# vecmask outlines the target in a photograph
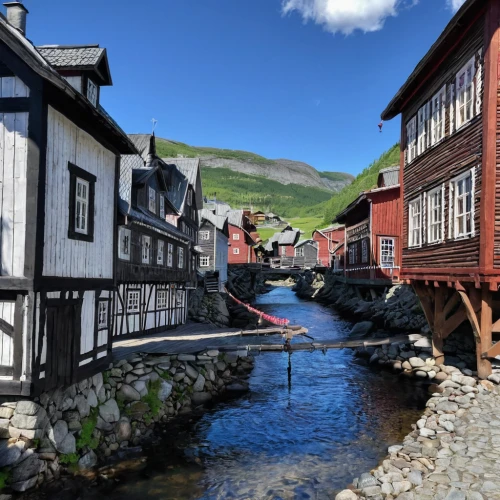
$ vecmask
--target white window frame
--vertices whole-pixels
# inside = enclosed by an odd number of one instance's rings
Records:
[[[240,240],[240,234],[236,233],[234,233],[233,236],[233,240],[238,241]]]
[[[369,254],[368,245],[368,241],[366,238],[361,241],[361,262],[364,263],[368,263],[369,261]]]
[[[300,246],[302,247],[295,248],[295,256],[298,257],[304,257],[304,246]]]
[[[281,247],[281,255],[282,257],[286,257],[286,247],[287,246],[283,245]]]
[[[474,79],[476,70],[475,65],[475,54],[461,69],[456,75],[455,92],[455,112],[456,114],[455,118],[456,130],[471,121],[474,116],[475,105],[475,98]],[[470,115],[467,119],[467,111],[466,107],[468,101],[470,103]],[[470,99],[466,102],[467,89],[470,87]],[[464,117],[462,121],[460,114],[460,112],[463,107],[464,109]],[[460,87],[460,81],[462,77],[464,78],[463,85]],[[462,105],[460,102],[462,96],[464,96],[464,102]]]
[[[148,189],[148,207],[149,211],[156,214],[156,193],[155,189],[149,186]]]
[[[138,313],[140,310],[140,290],[135,289],[133,290],[127,290],[127,295],[126,312],[129,313]]]
[[[75,202],[75,232],[78,233],[88,235],[90,192],[90,183],[82,178],[76,177]],[[79,187],[81,188],[79,195]]]
[[[98,86],[90,79],[91,78],[87,79],[87,98],[95,108],[97,106],[98,90]],[[91,94],[92,90],[94,93],[93,97]]]
[[[208,255],[200,255],[199,261],[200,263],[200,267],[209,267],[210,265],[210,256]]]
[[[352,265],[357,264],[358,250],[358,246],[357,242],[353,243],[348,246],[349,262],[349,265]]]
[[[407,149],[407,164],[411,163],[417,156],[417,132],[416,127],[417,117],[416,115],[408,121],[406,125]]]
[[[432,103],[431,124],[431,145],[434,145],[440,142],[445,136],[446,105],[446,85],[444,85],[439,92],[434,95],[431,102]]]
[[[408,207],[408,245],[410,248],[421,247],[422,245],[422,197],[421,195],[409,202]],[[413,211],[415,206],[418,206],[418,212],[416,215]],[[418,222],[418,227],[415,226],[415,222]]]
[[[165,290],[158,290],[157,292],[156,309],[159,310],[166,310],[168,307],[168,290],[164,289]]]
[[[120,226],[119,231],[119,259],[130,261],[131,255],[131,230],[125,227]]]
[[[167,246],[167,267],[173,268],[173,245],[172,243],[168,243]]]
[[[178,256],[177,261],[178,269],[184,269],[184,248],[180,247],[178,247],[177,258]]]
[[[428,138],[429,128],[429,113],[430,103],[427,103],[419,109],[417,114],[418,126],[417,151],[417,155],[423,154],[427,148],[429,142]]]
[[[158,240],[157,243],[157,264],[159,265],[163,265],[164,261],[164,244],[165,244],[163,240]]]
[[[200,231],[199,234],[199,240],[202,241],[209,241],[210,239],[210,231]]]
[[[427,201],[427,235],[426,242],[429,244],[436,244],[444,241],[444,196],[444,184],[426,193]],[[438,229],[439,237],[435,238],[435,229]],[[436,214],[439,213],[439,220],[436,220]],[[440,205],[435,205],[437,200]]]
[[[151,237],[146,235],[142,235],[141,244],[141,262],[144,264],[149,264],[151,261]]]
[[[165,199],[163,195],[160,195],[160,216],[163,220],[165,217]]]
[[[240,253],[240,249],[238,248],[233,248],[233,254],[235,255],[239,255]]]
[[[395,267],[395,238],[389,237],[380,237],[380,267],[384,269],[391,269]]]
[[[450,181],[449,198],[450,196],[450,237],[456,240],[474,237],[475,233],[475,225],[474,221],[475,209],[475,167],[456,177]],[[464,201],[466,207],[466,194],[458,195],[458,184],[469,177],[471,178],[470,203],[470,210],[457,215],[457,208],[460,195]],[[460,216],[464,218],[464,224],[466,224],[468,217],[470,220],[470,230],[459,234],[457,220]]]
[[[109,326],[109,301],[107,300],[99,300],[98,305],[98,315],[97,313],[98,321],[98,329],[107,329]]]

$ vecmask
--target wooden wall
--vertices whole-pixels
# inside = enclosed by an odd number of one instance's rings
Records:
[[[0,115],[0,189],[1,243],[1,276],[15,276],[20,277],[24,276],[26,216],[27,148],[28,120],[28,113],[5,113]],[[5,83],[6,78],[2,78],[3,93],[6,94]],[[18,79],[10,78],[13,83]]]
[[[50,107],[48,108],[47,153],[45,243],[44,247],[43,276],[90,278],[113,278],[113,252],[114,214],[116,209],[114,201],[115,171],[115,155],[106,149],[85,132],[60,113]],[[96,176],[95,197],[94,243],[68,239],[69,211],[69,186],[70,174],[68,168],[68,161]]]
[[[204,221],[200,227],[199,232],[205,231],[209,231],[210,235],[208,240],[202,240],[199,236],[198,243],[201,248],[203,253],[200,255],[206,255],[210,256],[210,266],[206,267],[198,267],[200,272],[211,272],[215,271],[215,233],[217,232],[215,228],[210,222]]]
[[[222,284],[227,282],[228,251],[228,239],[221,231],[216,231],[216,255],[215,270],[219,272],[219,283]]]

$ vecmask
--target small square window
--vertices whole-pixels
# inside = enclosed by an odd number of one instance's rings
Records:
[[[168,305],[168,290],[158,290],[157,293],[157,310],[162,310],[167,309]]]
[[[199,239],[204,241],[208,241],[210,238],[210,232],[208,231],[200,231],[199,234]]]
[[[210,265],[210,256],[206,255],[202,255],[199,259],[200,263],[200,267],[209,267]]]
[[[233,248],[233,254],[238,255],[239,255],[240,251],[240,249],[238,248]]]
[[[140,308],[140,290],[128,290],[127,295],[127,313],[135,313],[139,312]]]
[[[240,235],[236,233],[234,234],[233,235],[233,240],[238,241],[240,240]]]

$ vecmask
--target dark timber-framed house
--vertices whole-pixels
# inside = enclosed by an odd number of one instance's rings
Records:
[[[500,343],[493,344],[493,335],[500,332],[498,304],[500,280],[500,193],[499,99],[500,0],[467,0],[456,14],[381,115],[386,121],[401,114],[401,169],[402,213],[401,278],[415,287],[433,334],[433,353],[439,363],[443,361],[443,342],[461,323],[470,324],[476,343],[478,375],[483,379],[491,373],[490,358],[500,355]]]
[[[1,153],[1,196],[0,357],[0,395],[25,395],[72,383],[107,367],[110,361],[112,324],[111,303],[113,297],[116,240],[113,236],[117,213],[119,161],[120,155],[133,153],[135,148],[128,138],[103,110],[99,101],[99,85],[111,85],[105,48],[75,47],[68,57],[68,47],[36,48],[24,37],[27,9],[19,2],[7,3],[7,19],[0,15],[0,75],[2,94],[0,101]],[[65,58],[64,71],[72,71],[72,77],[81,79],[82,85],[78,88],[56,71],[62,52]]]
[[[174,225],[181,217],[180,210],[170,201],[168,193],[171,188],[167,183],[164,174],[165,163],[156,154],[155,135],[130,135],[140,154],[123,156],[121,161],[119,213],[117,232],[118,241],[117,294],[114,306],[115,321],[113,335],[115,340],[125,335],[135,335],[156,332],[185,323],[187,315],[188,290],[190,283],[196,282],[196,266],[191,256],[196,233],[183,232]]]

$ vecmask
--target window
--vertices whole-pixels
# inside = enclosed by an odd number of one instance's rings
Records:
[[[169,267],[173,267],[173,244],[169,243],[168,242],[167,253],[167,266]]]
[[[304,257],[304,247],[302,246],[300,247],[295,249],[295,256],[298,257]]]
[[[148,264],[150,263],[151,251],[151,237],[149,236],[143,235],[142,238],[142,263],[144,264]]]
[[[100,300],[98,303],[98,329],[107,329],[108,327],[108,319],[109,301],[107,300]]]
[[[421,230],[422,226],[422,198],[420,197],[415,200],[409,203],[409,243],[408,243],[410,247],[417,247],[421,246],[422,242],[422,234]]]
[[[368,242],[365,238],[361,243],[361,262],[364,263],[368,263]]]
[[[381,238],[381,268],[393,268],[395,263],[395,247],[393,238]]]
[[[156,192],[153,187],[149,187],[148,190],[149,195],[148,196],[149,203],[148,204],[148,210],[156,214]]]
[[[97,107],[98,87],[91,79],[88,79],[87,84],[87,97],[88,99],[94,107]]]
[[[128,290],[127,293],[127,313],[135,313],[139,312],[140,308],[140,290]]]
[[[436,144],[444,138],[445,132],[446,90],[446,85],[432,98],[431,138],[431,143],[432,145]]]
[[[422,154],[426,150],[428,143],[429,114],[429,109],[430,105],[429,106],[429,102],[419,109],[417,116],[418,120],[418,133],[417,150],[417,154]]]
[[[407,163],[409,163],[415,159],[416,155],[416,143],[417,145],[416,136],[416,115],[408,122],[406,127],[407,139]]]
[[[474,188],[474,177],[475,169],[471,169],[468,173],[463,174],[450,182],[450,204],[452,208],[452,235],[455,239],[474,235],[474,200],[473,196]]]
[[[69,222],[68,233],[68,238],[90,242],[93,242],[94,222],[94,210],[95,188],[96,177],[88,172],[68,162],[68,168],[70,176]]]
[[[233,233],[233,240],[240,240],[240,235],[235,233],[234,235]]]
[[[130,246],[131,230],[121,226],[119,229],[119,258],[125,260],[130,260]]]
[[[184,269],[184,249],[180,247],[178,249],[178,268],[180,269]]]
[[[163,195],[161,195],[160,198],[160,216],[162,219],[165,218],[165,199]]]
[[[233,248],[233,254],[238,255],[239,255],[240,251],[240,249],[238,248]]]
[[[199,240],[201,240],[208,241],[210,238],[210,232],[208,231],[200,231],[199,234]]]
[[[286,246],[281,246],[281,256],[286,256]]]
[[[200,255],[200,267],[209,267],[210,265],[210,256],[206,255],[202,255],[201,257]]]
[[[156,309],[160,310],[161,309],[167,309],[168,305],[168,291],[166,290],[158,290],[157,293],[157,300]]]
[[[435,243],[443,241],[444,205],[444,187],[442,186],[427,193],[428,224],[427,241],[429,243]]]
[[[353,243],[355,244],[350,245],[348,249],[349,257],[349,263],[350,265],[355,264],[357,263],[358,255],[358,247],[357,243]]]
[[[472,58],[459,72],[456,77],[456,130],[471,120],[473,116],[474,104],[474,86],[473,81],[475,73],[475,57]]]
[[[187,195],[187,205],[190,206],[192,205],[192,191],[193,190],[189,189]]]
[[[163,265],[164,261],[164,241],[160,240],[158,240],[157,245],[157,264],[159,265]]]
[[[82,234],[88,234],[88,222],[89,188],[89,183],[83,179],[77,178],[76,179],[75,211],[75,231]]]

